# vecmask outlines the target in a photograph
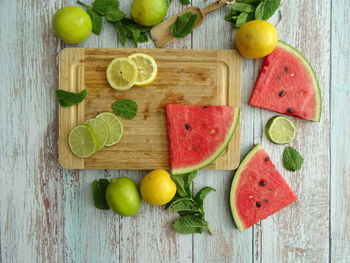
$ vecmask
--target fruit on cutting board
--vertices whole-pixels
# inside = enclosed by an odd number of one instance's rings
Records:
[[[85,158],[89,157],[95,153],[98,147],[97,138],[95,134],[91,128],[89,126],[85,125],[78,125],[72,129],[69,135],[68,142],[69,145],[72,151],[77,157],[81,158]]]
[[[109,206],[114,212],[122,216],[132,216],[136,215],[141,205],[141,201],[140,196],[137,185],[133,180],[127,177],[121,177],[119,178],[112,179],[106,190],[106,199]]]
[[[154,205],[164,205],[171,201],[175,195],[176,191],[176,185],[167,171],[158,169],[159,170],[154,170],[150,172],[142,178],[140,185],[140,189],[141,195],[143,200],[148,203]]]
[[[106,73],[107,80],[110,86],[115,89],[117,90],[121,90],[121,91],[129,89],[134,85],[137,79],[138,73],[137,65],[131,60],[126,58],[116,58],[110,62],[107,68]]]
[[[265,56],[271,53],[276,47],[278,40],[278,34],[276,29],[273,24],[263,20],[254,20],[246,23],[237,30],[236,35],[236,46],[239,52],[243,57],[252,58],[260,58]]]
[[[257,223],[259,220],[264,219],[292,203],[297,201],[297,197],[277,170],[266,152],[262,149],[260,145],[255,145],[250,151],[243,160],[236,171],[231,187],[230,196],[230,202],[232,214],[237,227],[241,231],[242,231]]]
[[[249,101],[250,105],[277,112],[282,114],[294,116],[303,119],[314,121],[320,121],[321,111],[321,96],[317,78],[310,64],[302,54],[294,48],[283,42],[279,41],[277,48],[269,55],[265,58],[259,75],[257,79]]]
[[[97,119],[103,121],[107,127],[109,132],[108,135],[107,142],[106,140],[105,146],[110,146],[114,145],[119,142],[123,134],[123,125],[119,119],[113,114],[109,112],[104,112],[96,116]]]
[[[99,150],[103,148],[107,142],[107,140],[109,136],[109,130],[106,124],[102,121],[98,119],[94,118],[87,120],[84,124],[91,128],[95,134],[96,136],[97,146],[97,150]]]
[[[240,111],[239,107],[217,106],[205,106],[183,105],[167,104],[166,108],[168,127],[168,135],[170,142],[170,160],[173,174],[185,174],[202,168],[206,166],[216,159],[224,150],[229,143],[235,131],[239,121]]]
[[[153,26],[160,23],[165,17],[167,13],[168,7],[168,1],[166,0],[134,0],[132,1],[131,10],[131,16],[134,21],[139,24],[145,26]]]
[[[293,122],[287,118],[279,115],[280,116],[275,116],[269,119],[269,120],[266,125],[265,130],[266,135],[268,139],[272,142],[276,144],[286,144],[290,142],[295,138],[296,134],[296,128]]]
[[[82,8],[74,6],[69,6],[62,8],[56,12],[53,18],[53,26],[55,35],[63,41],[69,44],[77,44],[82,42],[88,38],[92,31],[92,22],[90,17]]]
[[[153,57],[150,56],[146,54],[140,53],[136,53],[134,54],[129,56],[128,59],[132,60],[136,65],[138,70],[138,75],[135,84],[135,86],[139,86],[141,87],[146,86],[152,83],[156,77],[157,73],[157,64]]]

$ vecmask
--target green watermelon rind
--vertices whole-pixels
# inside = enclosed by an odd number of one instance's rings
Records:
[[[246,229],[244,225],[237,212],[236,203],[236,195],[235,195],[239,180],[243,170],[247,167],[246,166],[250,161],[254,154],[260,150],[261,148],[260,144],[257,144],[249,151],[240,164],[238,168],[235,173],[231,186],[230,195],[230,202],[231,212],[236,225],[239,230],[242,231]]]
[[[282,41],[279,41],[278,46],[291,53],[299,59],[306,68],[312,80],[313,86],[315,90],[316,100],[316,112],[314,121],[320,122],[321,117],[322,103],[320,87],[319,88],[319,83],[314,70],[311,65],[302,53],[301,53],[296,49],[288,44]]]
[[[217,159],[222,153],[228,145],[230,142],[236,130],[240,117],[240,108],[236,106],[235,111],[235,115],[234,113],[232,124],[227,136],[226,137],[224,141],[217,151],[207,159],[204,161],[194,166],[184,168],[180,169],[173,169],[171,174],[178,175],[189,173],[200,169],[208,165]]]

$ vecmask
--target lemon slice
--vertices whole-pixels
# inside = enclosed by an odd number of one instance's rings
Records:
[[[117,58],[110,62],[110,63],[107,68],[106,73],[107,80],[110,86],[115,89],[118,90],[126,90],[132,87],[135,83],[137,79],[138,74],[138,70],[136,65],[132,60],[125,58]]]
[[[136,86],[146,86],[152,83],[156,77],[157,73],[157,66],[156,62],[153,57],[150,56],[146,54],[140,53],[136,53],[134,54],[129,56],[128,59],[132,60],[137,65],[138,73],[137,79],[135,83]]]
[[[72,129],[69,135],[69,140],[68,138],[69,145],[73,153],[77,156],[81,158],[86,158],[90,156],[96,152],[97,148],[97,141],[96,136],[91,128],[86,125],[79,125]]]
[[[117,143],[121,138],[123,134],[123,125],[117,117],[113,114],[109,112],[104,112],[100,114],[96,117],[96,118],[104,122],[106,125],[109,131],[109,135],[106,143],[105,146],[111,146]]]
[[[267,122],[265,130],[267,138],[272,142],[276,144],[286,144],[293,140],[295,138],[296,134],[296,128],[292,121],[287,118],[283,116],[276,116],[274,117],[273,117]]]
[[[107,141],[109,135],[109,131],[107,125],[102,121],[98,119],[94,118],[86,121],[85,120],[85,124],[93,130],[96,136],[97,142],[97,150],[99,150],[102,148],[103,148]]]

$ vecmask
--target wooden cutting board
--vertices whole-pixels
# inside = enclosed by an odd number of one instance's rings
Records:
[[[170,49],[103,49],[65,48],[60,54],[59,77],[59,88],[67,91],[78,92],[84,89],[88,89],[88,95],[84,102],[68,108],[59,107],[59,161],[62,167],[76,169],[123,169],[146,170],[159,168],[170,169],[169,160],[167,130],[165,110],[165,105],[170,103],[179,104],[240,106],[240,58],[237,52],[233,50],[192,50]],[[86,159],[80,159],[74,156],[70,150],[68,143],[68,136],[71,129],[86,120],[106,111],[112,112],[111,105],[114,101],[123,98],[128,98],[136,101],[139,107],[137,116],[132,120],[120,119],[124,125],[124,135],[119,143],[111,147],[106,147]],[[106,68],[110,61],[116,57],[124,57],[137,52],[145,53],[154,57],[158,65],[158,74],[156,80],[148,87],[134,87],[126,91],[117,91],[109,87],[105,75]],[[240,154],[240,127],[238,126],[235,134],[226,151],[206,169],[225,170],[231,170],[236,168],[239,162]]]

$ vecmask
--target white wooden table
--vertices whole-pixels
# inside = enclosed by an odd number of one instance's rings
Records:
[[[178,235],[171,230],[170,223],[175,215],[160,208],[144,204],[137,217],[128,218],[95,209],[92,204],[91,183],[95,178],[128,176],[138,181],[147,172],[105,170],[93,171],[63,170],[58,164],[57,142],[58,134],[57,104],[54,92],[58,84],[58,54],[66,45],[53,36],[51,21],[53,14],[63,6],[75,4],[73,0],[53,0],[49,1],[31,0],[0,0],[0,70],[0,238],[0,262],[6,263],[11,262],[138,262],[142,263],[171,262],[191,263],[214,262],[350,262],[350,160],[349,156],[350,140],[350,90],[349,86],[350,2],[346,0],[284,0],[281,8],[282,20],[277,26],[280,39],[300,49],[314,66],[322,89],[323,107],[321,124],[295,119],[299,133],[291,145],[300,150],[306,159],[303,169],[296,173],[289,173],[282,168],[281,155],[284,147],[273,145],[267,141],[263,133],[264,124],[273,113],[248,106],[247,101],[262,61],[245,60],[243,65],[241,142],[242,156],[256,143],[262,144],[299,197],[298,202],[241,234],[234,227],[229,208],[229,189],[233,171],[212,172],[201,171],[194,184],[195,190],[207,184],[217,189],[217,193],[211,193],[206,200],[207,217],[214,232],[213,236],[205,235]],[[233,29],[223,19],[228,9],[224,8],[210,15],[204,24],[191,35],[173,44],[174,48],[212,49],[233,48]],[[100,37],[93,36],[79,47],[119,47],[115,30],[106,24]],[[177,0],[173,0],[168,15],[173,15],[184,8]],[[213,1],[193,0],[192,5],[203,7]],[[123,10],[129,10],[129,0],[121,0]],[[151,41],[141,47],[154,47]]]

